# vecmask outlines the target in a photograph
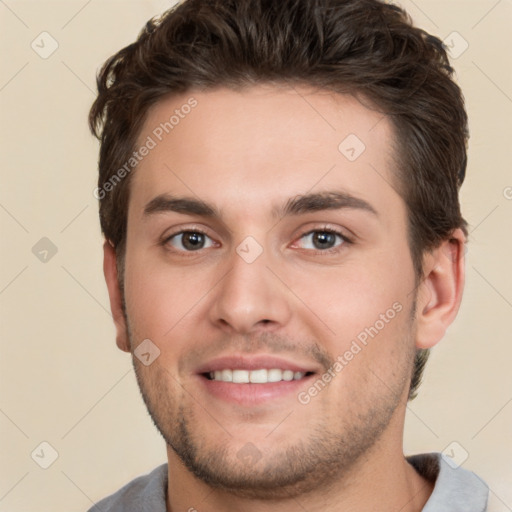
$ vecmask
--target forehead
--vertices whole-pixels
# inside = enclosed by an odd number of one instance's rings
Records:
[[[272,208],[295,195],[308,192],[338,189],[382,204],[398,198],[393,186],[393,131],[389,120],[379,112],[370,109],[351,95],[342,95],[300,87],[290,88],[260,85],[238,91],[222,88],[206,91],[193,91],[161,100],[149,110],[136,147],[151,146],[136,168],[131,185],[130,209],[141,211],[146,203],[159,194],[166,193],[196,196],[219,205],[219,209],[239,208],[253,213]]]

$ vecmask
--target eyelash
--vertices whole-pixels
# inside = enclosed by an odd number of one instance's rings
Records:
[[[314,233],[329,233],[340,237],[342,241],[341,245],[328,249],[315,249],[317,250],[309,249],[301,249],[310,254],[319,254],[326,255],[336,253],[343,249],[343,245],[353,244],[353,241],[340,231],[329,227],[323,227],[310,230],[300,235],[296,240],[297,241],[302,239],[305,237]],[[212,239],[205,231],[199,228],[191,228],[189,229],[184,229],[164,237],[160,242],[160,246],[167,247],[171,239],[185,233],[197,233],[209,238]],[[167,249],[167,250],[179,253],[183,255],[186,254],[192,255],[201,251],[203,249],[199,249],[196,251],[188,251],[172,249]]]

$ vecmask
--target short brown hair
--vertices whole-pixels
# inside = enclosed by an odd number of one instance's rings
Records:
[[[221,86],[238,89],[261,83],[307,85],[334,92],[355,94],[390,118],[395,132],[398,190],[405,202],[409,214],[408,239],[417,280],[422,278],[424,253],[436,247],[460,226],[467,235],[466,224],[461,215],[458,194],[465,175],[468,128],[463,96],[454,79],[444,45],[439,39],[414,26],[405,11],[395,5],[374,0],[185,0],[147,23],[135,41],[105,61],[97,77],[98,95],[89,113],[89,128],[101,142],[99,163],[100,221],[103,234],[115,247],[120,261],[124,260],[130,173],[106,193],[104,187],[130,158],[149,107],[165,97],[194,89],[205,90]],[[414,397],[428,356],[428,351],[417,352],[409,397]]]

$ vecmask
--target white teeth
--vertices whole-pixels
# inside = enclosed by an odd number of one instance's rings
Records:
[[[294,376],[294,372],[290,370],[286,370],[284,371],[283,372],[283,380],[288,381],[289,381],[293,380]],[[296,372],[299,373],[301,372]],[[299,378],[301,378],[300,376]]]
[[[262,384],[283,381],[301,380],[305,374],[304,372],[293,372],[292,370],[270,369],[243,370],[237,369],[224,369],[222,370],[217,370],[209,374],[210,378],[217,381],[239,383],[257,383]]]
[[[283,375],[283,371],[279,369],[272,369],[268,370],[268,382],[278,382],[282,380]]]
[[[250,382],[249,377],[249,371],[245,370],[233,370],[232,373],[232,382],[235,383],[248,383]]]
[[[254,370],[250,372],[249,378],[251,383],[264,383],[268,382],[268,371],[265,369],[261,369],[259,370]]]
[[[222,372],[221,379],[225,382],[232,382],[233,380],[233,374],[232,370],[226,369],[224,370],[222,370]]]

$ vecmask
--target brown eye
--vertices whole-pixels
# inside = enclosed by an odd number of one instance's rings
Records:
[[[333,233],[323,232],[317,232],[313,234],[312,242],[316,249],[326,249],[334,247],[336,242],[336,237]]]
[[[196,231],[184,231],[172,236],[168,239],[168,243],[176,249],[182,251],[194,251],[213,246],[212,241],[206,234]]]
[[[301,248],[305,249],[322,250],[326,250],[335,248],[343,244],[346,240],[341,234],[331,231],[325,231],[320,230],[316,231],[313,231],[306,234],[301,237]]]

